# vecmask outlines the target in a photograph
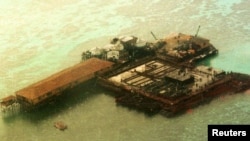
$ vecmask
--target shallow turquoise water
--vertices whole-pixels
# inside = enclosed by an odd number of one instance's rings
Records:
[[[22,1],[11,0],[0,2],[0,36],[0,58],[1,62],[0,69],[0,98],[7,96],[24,87],[50,75],[62,69],[80,62],[81,51],[94,47],[105,45],[113,36],[126,35],[134,35],[147,40],[154,40],[149,31],[153,31],[159,39],[173,32],[180,32],[190,34],[195,34],[197,27],[201,25],[199,35],[209,39],[220,52],[218,56],[202,63],[229,71],[235,71],[250,74],[250,52],[249,48],[250,44],[250,13],[248,0],[209,0],[205,1],[195,0],[177,0],[173,1],[149,0],[140,1],[128,0],[91,1],[85,0],[53,0],[40,1],[28,0]],[[171,140],[175,141],[188,140],[207,140],[207,124],[249,124],[250,118],[250,95],[247,93],[215,99],[211,103],[200,106],[188,113],[174,118],[166,118],[159,115],[148,117],[141,113],[122,107],[117,107],[114,100],[107,91],[83,88],[73,92],[69,100],[63,100],[56,105],[47,107],[43,110],[33,113],[22,113],[10,118],[1,118],[0,123],[0,140],[32,140],[106,140]],[[64,132],[60,132],[53,127],[53,122],[61,120],[68,124],[69,129]]]

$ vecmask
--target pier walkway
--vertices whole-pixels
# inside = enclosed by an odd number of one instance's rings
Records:
[[[94,58],[92,58],[85,61],[68,68],[57,73],[52,75],[49,77],[31,85],[20,90],[19,90],[15,93],[16,95],[16,100],[21,106],[28,107],[32,107],[38,105],[47,101],[52,98],[61,94],[61,92],[69,88],[71,88],[79,84],[89,80],[95,77],[95,73],[102,70],[102,71],[112,66],[113,64],[112,62],[106,61],[100,59]],[[4,103],[1,103],[2,106],[8,106],[9,103],[5,100]]]

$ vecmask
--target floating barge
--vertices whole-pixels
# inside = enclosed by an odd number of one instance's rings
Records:
[[[218,54],[218,51],[207,39],[195,36],[183,34],[179,33],[160,40],[153,44],[149,44],[145,48],[153,53],[146,57],[138,58],[128,63],[122,64],[103,74],[99,74],[98,79],[99,84],[104,87],[115,92],[116,98],[116,102],[121,105],[140,110],[145,111],[148,113],[161,113],[165,115],[173,115],[186,110],[220,95],[231,93],[238,93],[246,90],[250,88],[250,76],[245,74],[229,72],[205,66],[195,66],[195,61],[204,59],[206,57]]]
[[[116,94],[116,103],[123,105],[152,113],[160,112],[166,114],[174,114],[188,109],[205,101],[210,100],[214,97],[225,94],[241,92],[250,88],[250,76],[237,73],[227,73],[221,70],[210,68],[212,67],[201,66],[193,68],[188,68],[184,66],[177,66],[167,62],[158,58],[152,58],[146,61],[138,61],[137,65],[125,68],[125,70],[117,69],[100,76],[98,81],[100,85],[108,89],[113,90]]]

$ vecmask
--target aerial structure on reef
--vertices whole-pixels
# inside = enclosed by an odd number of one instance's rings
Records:
[[[210,56],[215,55],[219,52],[209,41],[209,40],[198,36],[199,27],[195,35],[189,35],[180,33],[176,34],[172,34],[163,39],[159,39],[151,32],[152,36],[157,40],[154,42],[146,42],[134,36],[122,36],[113,38],[110,43],[102,47],[96,47],[82,53],[82,61],[74,66],[59,72],[45,79],[20,90],[15,93],[15,96],[10,96],[3,99],[0,103],[4,110],[16,103],[21,105],[21,109],[30,109],[45,104],[54,99],[65,91],[92,79],[96,79],[97,84],[115,92],[116,103],[151,113],[161,113],[166,115],[178,113],[220,95],[228,93],[236,93],[250,89],[250,76],[246,74],[227,72],[207,66],[196,66],[195,62]]]

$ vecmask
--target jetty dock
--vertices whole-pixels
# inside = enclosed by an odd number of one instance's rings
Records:
[[[94,78],[96,73],[99,71],[105,71],[105,70],[113,65],[113,63],[108,61],[103,60],[96,58],[92,58],[85,61],[79,63],[73,66],[54,74],[49,77],[15,92],[15,96],[12,95],[2,99],[0,103],[2,108],[10,106],[14,103],[19,103],[22,107],[27,108],[31,108],[47,102],[57,96],[61,95],[63,91],[67,89],[75,87],[75,86]]]
[[[97,78],[97,84],[103,87],[115,92],[114,95],[118,104],[133,108],[150,113],[160,113],[164,115],[172,115],[186,110],[214,98],[225,94],[242,92],[250,88],[250,75],[233,72],[228,72],[218,69],[213,68],[209,66],[197,65],[196,62],[210,56],[218,54],[218,50],[206,39],[201,37],[179,33],[163,39],[156,40],[156,42],[145,42],[136,37],[132,36],[125,37],[123,36],[113,38],[108,45],[85,51],[82,54],[82,62],[52,75],[47,78],[15,92],[15,95],[3,98],[0,104],[1,107],[12,109],[16,103],[25,109],[33,108],[47,103],[58,96],[62,94],[64,90],[70,89],[91,79]]]

